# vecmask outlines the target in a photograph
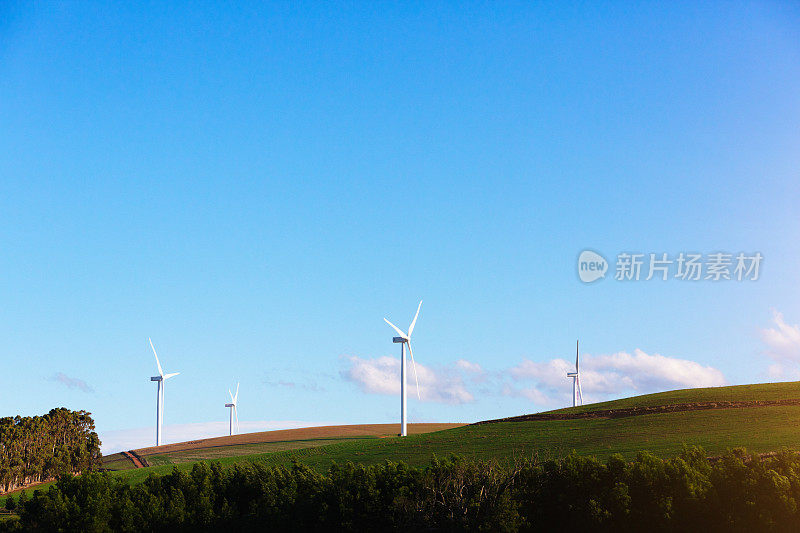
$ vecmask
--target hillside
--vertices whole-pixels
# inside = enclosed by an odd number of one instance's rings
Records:
[[[567,408],[560,409],[550,412],[585,412],[609,409],[624,409],[634,407],[646,407],[679,404],[707,402],[757,402],[787,400],[800,400],[800,382],[784,382],[780,383],[770,383],[676,390],[637,396]]]
[[[195,462],[201,460],[210,460],[322,446],[348,441],[392,437],[397,436],[398,424],[363,424],[355,425],[325,426],[260,432],[204,439],[133,450],[137,455],[152,466]],[[439,423],[419,423],[408,425],[409,435],[426,433],[463,426],[465,424]],[[133,462],[122,454],[118,453],[103,457],[103,467],[109,470],[125,470],[134,468]]]
[[[434,454],[441,457],[454,453],[473,458],[510,461],[517,457],[555,458],[574,452],[604,458],[617,452],[632,460],[641,449],[665,457],[679,453],[684,446],[702,446],[710,456],[720,454],[731,448],[744,447],[754,452],[765,452],[789,448],[800,449],[800,405],[766,405],[667,412],[617,418],[598,418],[556,420],[508,421],[475,424],[401,438],[393,437],[380,438],[368,437],[322,445],[317,441],[314,446],[295,446],[288,438],[280,444],[286,448],[250,454],[233,446],[214,448],[213,457],[206,451],[202,458],[215,458],[227,466],[243,460],[285,465],[298,461],[323,471],[333,462],[355,462],[374,464],[385,460],[402,461],[414,465],[426,465]],[[778,383],[671,391],[554,411],[550,413],[581,413],[595,411],[696,403],[782,401],[800,400],[800,383]],[[185,467],[202,456],[174,456],[174,452],[146,449],[148,461],[157,466],[128,473],[133,480],[141,478],[149,471],[168,471],[174,463]],[[391,435],[396,431],[396,425],[389,426]]]
[[[375,464],[386,460],[403,461],[412,465],[427,465],[432,456],[445,457],[452,453],[472,458],[511,461],[518,457],[558,458],[573,452],[605,458],[616,452],[631,460],[639,451],[646,450],[662,457],[674,456],[685,446],[702,446],[709,455],[718,455],[733,447],[745,447],[752,452],[767,452],[785,449],[800,449],[800,405],[760,405],[744,407],[725,407],[722,402],[793,402],[800,399],[800,383],[791,382],[670,391],[551,411],[543,414],[575,415],[603,411],[699,404],[717,404],[717,408],[652,413],[621,417],[570,418],[559,420],[509,420],[463,426],[458,424],[410,424],[411,436],[396,438],[397,424],[336,426],[267,432],[200,440],[136,451],[154,466],[132,470],[133,464],[118,453],[104,457],[104,466],[134,483],[153,473],[167,473],[175,466],[186,470],[197,460],[212,459],[228,466],[244,461],[256,461],[274,465],[288,465],[297,460],[318,470],[325,470],[333,462]]]
[[[154,466],[113,472],[113,476],[136,485],[152,474],[165,475],[176,469],[186,472],[201,458],[215,459],[224,467],[221,475],[200,467],[189,476],[166,476],[158,483],[140,484],[141,490],[154,492],[146,505],[175,501],[176,489],[196,499],[185,503],[186,514],[200,501],[194,491],[210,487],[215,476],[237,480],[222,501],[241,496],[241,507],[249,518],[252,495],[273,486],[268,480],[293,478],[320,480],[310,485],[326,491],[325,500],[345,494],[347,503],[364,494],[362,483],[371,478],[358,469],[329,469],[332,464],[354,462],[373,466],[387,461],[408,463],[432,484],[460,463],[443,462],[426,469],[432,458],[457,454],[469,460],[495,460],[501,467],[493,472],[516,479],[504,466],[520,459],[561,459],[572,453],[604,459],[618,453],[631,462],[643,450],[664,458],[674,457],[686,446],[702,446],[708,456],[719,456],[732,448],[746,447],[750,453],[800,448],[800,383],[783,383],[776,384],[675,391],[478,423],[465,426],[444,424],[412,426],[412,434],[405,438],[396,437],[397,424],[311,428],[201,440],[135,451]],[[727,479],[746,470],[754,482],[735,484],[742,501],[754,501],[766,508],[776,502],[774,487],[784,501],[792,502],[797,490],[789,483],[775,484],[775,479],[792,475],[800,458],[796,455],[767,458],[765,463],[733,460],[733,454],[722,460],[674,460],[674,471],[655,460],[644,463],[595,462],[578,458],[562,461],[557,469],[522,469],[534,478],[518,484],[523,503],[543,498],[539,504],[521,507],[540,519],[539,510],[563,502],[563,507],[552,513],[552,527],[560,523],[565,513],[570,513],[594,493],[598,502],[618,487],[645,502],[687,498],[687,489],[695,499],[695,487],[703,487],[701,503],[680,507],[687,516],[675,523],[695,525],[714,508],[720,486],[730,490]],[[226,468],[245,463],[284,466],[300,463],[317,472],[294,470],[282,473],[266,469],[237,472]],[[306,488],[300,497],[264,500],[292,507],[291,516],[312,516],[325,506],[293,508],[293,502],[308,502]],[[749,507],[728,504],[717,507],[718,520],[748,521],[748,513],[732,518],[724,513]],[[626,498],[624,510],[618,513],[622,524],[633,515],[630,509],[649,508]],[[453,478],[443,477],[454,502],[460,497],[465,485],[451,483]],[[409,479],[406,469],[384,464],[379,471]],[[643,476],[660,492],[656,499],[651,490],[641,491]],[[81,479],[91,486],[113,482],[101,477]],[[591,481],[575,489],[576,474]],[[651,516],[636,525],[635,531],[650,526]],[[789,525],[798,513],[792,503],[790,518],[781,518]],[[241,481],[252,482],[252,491],[241,491]],[[619,501],[612,500],[607,509],[619,512]],[[83,488],[76,489],[76,501],[84,502]],[[59,503],[61,495],[48,492],[48,497]],[[597,516],[596,508],[584,509],[591,518]],[[674,472],[680,473],[685,479],[675,483]],[[124,495],[125,483],[113,489]],[[324,483],[326,471],[330,481],[336,476],[336,483]],[[666,517],[656,504],[656,517]],[[764,515],[763,524],[771,523],[771,516]],[[539,490],[543,483],[551,483],[548,490]],[[108,465],[121,459],[108,456]],[[396,501],[380,497],[376,501]]]

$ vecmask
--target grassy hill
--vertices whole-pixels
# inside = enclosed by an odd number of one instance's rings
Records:
[[[709,455],[718,455],[733,447],[744,447],[753,452],[766,452],[784,449],[800,449],[800,405],[770,405],[657,413],[619,418],[601,418],[523,421],[506,421],[441,429],[430,425],[427,433],[413,434],[405,438],[396,437],[397,425],[332,427],[321,431],[317,428],[260,434],[239,435],[239,441],[230,441],[228,437],[139,450],[153,467],[123,471],[132,464],[117,454],[105,457],[106,467],[120,469],[116,474],[136,483],[151,473],[167,473],[174,467],[188,470],[195,461],[212,458],[227,466],[243,461],[257,461],[272,465],[291,465],[295,460],[318,470],[325,470],[333,462],[343,463],[350,461],[372,465],[387,460],[405,462],[412,465],[427,465],[433,456],[445,457],[452,453],[472,458],[511,461],[519,457],[557,458],[573,452],[605,458],[617,452],[632,460],[639,451],[646,450],[663,457],[675,455],[686,445],[703,447]],[[558,410],[553,413],[580,413],[598,410],[714,402],[750,402],[800,400],[800,383],[792,382],[671,391]],[[370,428],[356,431],[351,428]]]
[[[262,454],[322,446],[344,442],[391,437],[396,436],[399,429],[398,424],[362,424],[356,425],[324,426],[252,433],[204,439],[135,450],[136,454],[152,466],[171,464],[193,463],[202,460],[217,460],[225,458]],[[108,455],[103,458],[103,468],[114,471],[134,469],[133,462],[121,453]],[[439,423],[417,423],[408,425],[408,430],[411,435],[443,430],[462,426],[465,424]]]
[[[688,403],[730,401],[746,402],[751,401],[766,401],[800,399],[800,382],[786,382],[782,383],[772,383],[674,390],[666,392],[650,394],[591,404],[572,408],[559,409],[552,412],[587,412],[596,410],[615,409],[622,409],[634,407],[647,407]]]
[[[298,461],[323,471],[334,461],[340,463],[349,461],[372,464],[386,460],[401,461],[414,465],[426,465],[434,454],[441,457],[454,453],[473,458],[511,461],[518,457],[556,458],[574,452],[604,458],[616,452],[631,460],[641,449],[666,457],[680,452],[684,445],[700,445],[711,455],[720,454],[731,448],[744,447],[754,452],[765,452],[783,449],[800,449],[800,405],[763,406],[649,414],[619,418],[604,418],[490,423],[460,427],[400,438],[394,437],[349,439],[323,445],[318,441],[309,446],[282,442],[283,448],[248,454],[245,447],[220,447],[213,450],[213,455],[196,450],[190,455],[161,454],[152,449],[147,461],[159,466],[121,473],[134,482],[146,476],[150,471],[167,472],[175,465],[189,469],[192,461],[211,457],[227,465],[242,461],[259,461],[267,464],[286,465]],[[555,411],[561,413],[720,401],[744,402],[800,399],[800,383],[777,383],[674,391],[629,398]]]

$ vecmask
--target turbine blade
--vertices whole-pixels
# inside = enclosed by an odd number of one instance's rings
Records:
[[[237,383],[236,393],[234,399],[234,404],[237,404],[238,400],[239,386],[241,384]]]
[[[153,353],[154,353],[157,364],[158,372],[159,370],[159,375],[163,377],[163,371],[161,366],[155,349],[153,345],[152,341],[148,336],[148,340],[151,346]]]
[[[240,433],[240,428],[238,416],[238,409],[236,405],[234,404],[233,410],[234,408],[234,413],[236,421],[237,430],[237,434]]]
[[[413,352],[411,348],[410,340],[407,344],[408,346],[412,361],[412,365],[414,372],[418,399],[421,399],[419,390],[419,386],[417,373],[413,353]]]
[[[175,372],[177,373],[172,373],[164,375],[162,379],[166,380],[172,377],[176,376],[180,374],[180,372]]]
[[[579,376],[576,376],[577,385],[578,389],[578,396],[580,400],[580,405],[583,405],[582,391],[581,384]]]
[[[229,391],[229,397],[231,398],[231,402],[232,404],[235,403],[233,395],[231,392],[230,388]]]
[[[576,372],[578,372],[579,358],[579,341],[576,341]]]
[[[415,315],[413,320],[409,328],[408,334],[409,338],[411,336],[421,308],[422,303],[422,299],[418,306],[418,308]]]
[[[391,326],[402,338],[407,339],[408,339],[408,335],[407,335],[401,330],[400,329],[385,318],[384,317],[385,322]]]

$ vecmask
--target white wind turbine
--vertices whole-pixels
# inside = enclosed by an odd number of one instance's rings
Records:
[[[151,339],[149,337],[148,340],[155,356],[159,375],[149,379],[158,382],[157,393],[157,407],[156,442],[156,446],[160,446],[162,438],[163,401],[164,395],[164,383],[166,380],[179,374],[179,372],[167,374],[164,374]]]
[[[231,399],[231,403],[226,403],[225,407],[229,408],[230,413],[229,430],[229,435],[233,436],[233,422],[235,417],[236,422],[237,434],[240,432],[237,407],[238,401],[239,383],[237,383],[236,393],[234,396],[229,389],[229,395]]]
[[[401,343],[401,429],[400,436],[407,436],[407,411],[406,388],[406,369],[405,346],[407,343],[414,370],[418,399],[420,398],[418,381],[413,352],[411,348],[410,339],[422,305],[422,301],[420,301],[417,311],[409,327],[408,334],[405,333],[384,317],[385,322],[391,326],[400,336],[398,337],[393,337],[393,343]]]
[[[573,379],[573,407],[577,407],[578,403],[579,398],[581,406],[583,403],[582,392],[581,388],[579,370],[578,351],[579,341],[576,341],[576,351],[575,372],[568,372],[567,377]]]

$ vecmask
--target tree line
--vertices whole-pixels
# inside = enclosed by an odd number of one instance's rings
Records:
[[[47,491],[35,491],[32,497],[22,496],[8,504],[19,512],[19,520],[0,523],[0,531],[258,531],[579,531],[744,531],[800,531],[800,457],[788,451],[769,458],[749,457],[742,451],[732,451],[712,463],[700,449],[687,449],[679,456],[664,460],[643,452],[631,463],[616,455],[603,462],[594,458],[573,455],[557,460],[520,462],[513,467],[452,457],[418,469],[389,461],[377,466],[334,465],[323,475],[299,463],[289,468],[245,462],[224,470],[219,463],[196,463],[188,473],[175,468],[169,475],[149,477],[140,485],[130,486],[125,480],[100,472],[62,478]]]
[[[18,416],[0,418],[0,492],[6,492],[15,488],[55,478],[63,474],[75,474],[95,468],[100,464],[100,441],[95,431],[94,423],[89,413],[85,411],[72,411],[65,408],[57,408],[42,416],[24,417]]]

